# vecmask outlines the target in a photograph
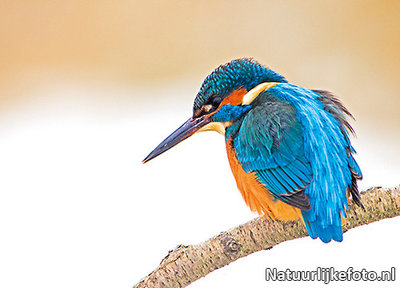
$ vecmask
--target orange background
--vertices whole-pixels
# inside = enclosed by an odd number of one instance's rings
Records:
[[[0,104],[2,110],[18,107],[19,103],[36,98],[31,92],[34,87],[45,87],[57,81],[69,81],[73,79],[87,79],[131,87],[153,87],[168,83],[179,84],[188,79],[197,79],[193,87],[198,88],[203,78],[217,66],[234,58],[246,56],[253,57],[284,75],[292,82],[309,88],[323,88],[335,91],[353,111],[359,121],[369,124],[373,131],[378,128],[390,133],[400,125],[400,88],[398,84],[400,72],[400,1],[180,1],[17,1],[2,1],[0,8]],[[140,101],[140,95],[132,93],[135,102]],[[186,95],[191,100],[194,95]]]

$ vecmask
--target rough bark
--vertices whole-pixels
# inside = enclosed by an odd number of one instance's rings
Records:
[[[262,250],[269,249],[282,242],[306,236],[307,233],[301,220],[291,222],[273,221],[264,217],[259,217],[254,220],[222,233],[198,245],[180,245],[169,252],[156,269],[133,287],[184,287],[213,271],[250,254]],[[343,227],[345,232],[355,227],[377,221],[386,218],[391,218],[400,215],[400,186],[388,189],[378,187],[362,192],[362,200],[365,210],[350,202],[346,222]]]

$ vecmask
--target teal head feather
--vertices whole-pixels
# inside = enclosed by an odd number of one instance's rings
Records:
[[[249,91],[260,83],[267,82],[281,82],[285,83],[287,82],[283,76],[264,66],[250,58],[240,58],[242,59],[237,59],[218,67],[209,75],[205,79],[195,99],[193,108],[194,113],[205,105],[221,102],[224,98],[234,91],[242,87]]]

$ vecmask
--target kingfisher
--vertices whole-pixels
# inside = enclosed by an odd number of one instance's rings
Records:
[[[194,101],[192,116],[153,150],[142,162],[147,162],[199,131],[216,131],[225,136],[225,140],[228,160],[238,188],[245,202],[252,211],[271,218],[286,221],[302,219],[309,235],[314,239],[319,238],[325,243],[344,240],[342,226],[350,197],[358,206],[363,207],[358,190],[357,181],[362,179],[362,173],[354,157],[355,151],[350,141],[350,135],[355,133],[348,121],[349,117],[354,119],[346,107],[330,92],[323,90],[311,90],[289,83],[283,76],[250,58],[241,58],[220,66],[206,77]]]

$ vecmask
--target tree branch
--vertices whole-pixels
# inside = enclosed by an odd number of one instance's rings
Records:
[[[285,241],[303,237],[307,235],[304,225],[301,220],[289,222],[273,221],[264,217],[260,217],[216,236],[198,245],[192,245],[188,246],[180,245],[175,249],[171,250],[156,269],[133,287],[184,287],[213,271],[250,254],[261,250],[270,249],[274,246]],[[391,218],[400,215],[400,186],[395,188],[387,189],[376,187],[361,193],[361,195],[365,210],[358,207],[351,201],[345,224],[343,228],[345,232],[358,226],[370,223],[386,218]]]

